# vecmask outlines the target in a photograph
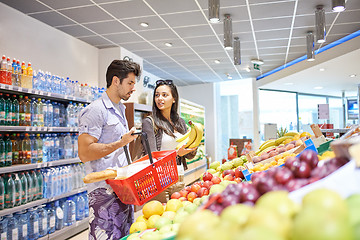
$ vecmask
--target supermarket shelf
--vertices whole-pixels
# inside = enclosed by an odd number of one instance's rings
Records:
[[[321,129],[320,128],[321,132],[326,133],[345,133],[349,131],[351,129],[347,128],[342,128],[344,129]]]
[[[72,96],[65,95],[54,93],[46,92],[38,90],[33,89],[29,89],[16,86],[8,85],[4,84],[0,84],[0,89],[4,91],[4,92],[13,93],[17,93],[17,94],[21,93],[33,96],[44,97],[47,99],[65,101],[63,100],[69,101],[73,101],[85,103],[91,103],[85,99]]]
[[[47,162],[47,167],[55,166],[66,165],[66,164],[79,163],[81,162],[79,158],[72,158],[70,159],[65,159],[49,162]]]
[[[66,227],[51,234],[47,235],[48,237],[48,239],[55,240],[61,240],[66,239],[88,228],[89,226],[89,218],[85,218],[84,220],[80,221],[78,221],[74,224],[70,226]]]
[[[0,132],[12,132],[16,131],[21,132],[78,132],[78,128],[76,127],[43,127],[25,126],[0,126]]]
[[[33,207],[40,206],[38,205],[44,204],[48,202],[48,199],[42,199],[34,201],[33,201],[29,203],[12,208],[6,209],[0,211],[0,216],[2,216],[10,214],[21,211],[22,210],[27,209]]]
[[[48,202],[56,201],[56,200],[68,197],[82,192],[87,191],[87,187],[86,186],[84,187],[73,190],[70,192],[63,194],[60,195],[46,200],[48,200]]]

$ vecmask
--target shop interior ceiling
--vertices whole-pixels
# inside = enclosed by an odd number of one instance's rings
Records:
[[[189,85],[210,82],[228,81],[230,76],[233,80],[238,79],[253,78],[287,63],[306,54],[306,32],[315,30],[315,5],[324,5],[327,33],[326,42],[321,45],[316,43],[317,49],[360,29],[360,0],[346,0],[346,12],[336,13],[331,11],[331,0],[220,0],[220,9],[221,23],[211,24],[208,20],[208,0],[26,0],[0,0],[2,2],[28,15],[94,46],[100,49],[121,46],[143,58],[145,70],[164,79],[174,79],[178,85]],[[239,37],[241,44],[241,65],[235,66],[233,62],[233,52],[225,50],[223,46],[223,22],[224,14],[231,14],[232,21],[233,37]],[[260,59],[264,61],[260,71],[254,69],[250,59]],[[148,23],[148,27],[141,27],[142,22]],[[172,43],[170,48],[165,43]],[[217,59],[221,63],[214,63]]]

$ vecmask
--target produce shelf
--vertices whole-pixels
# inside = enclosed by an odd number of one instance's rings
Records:
[[[44,127],[26,126],[0,126],[0,132],[78,132],[78,128],[76,127]]]
[[[89,218],[85,218],[84,220],[78,221],[74,224],[70,226],[66,227],[63,228],[63,229],[55,231],[54,233],[47,235],[48,237],[48,239],[55,240],[61,240],[66,239],[88,228],[89,226]]]

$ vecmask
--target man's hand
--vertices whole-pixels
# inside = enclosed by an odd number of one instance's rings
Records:
[[[132,132],[133,134],[136,130],[136,128],[134,127],[132,127],[129,132],[128,132],[122,136],[122,139],[121,139],[124,144],[125,145],[135,140],[138,136],[139,135],[132,135]]]
[[[186,145],[184,145],[179,149],[177,151],[177,155],[181,156],[181,157],[189,153],[197,150],[197,146],[196,148],[187,148],[183,147]]]

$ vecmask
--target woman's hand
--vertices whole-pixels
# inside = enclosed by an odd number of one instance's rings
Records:
[[[183,156],[189,153],[197,150],[197,146],[196,148],[185,148],[184,145],[179,149],[177,151],[177,155],[182,157]]]

